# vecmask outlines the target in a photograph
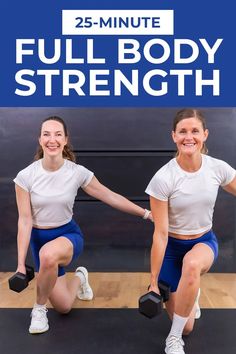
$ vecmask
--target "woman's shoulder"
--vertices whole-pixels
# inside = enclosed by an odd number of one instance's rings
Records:
[[[66,168],[71,170],[74,171],[80,171],[86,168],[82,165],[73,161],[66,159],[65,160],[65,166]]]
[[[34,161],[30,164],[18,172],[18,174],[23,175],[30,175],[30,174],[35,172],[39,167],[41,162],[39,161],[41,160],[37,160],[35,161]]]
[[[154,197],[163,201],[167,201],[170,195],[173,188],[173,171],[175,171],[175,166],[174,168],[175,163],[174,159],[173,159],[159,169],[152,178],[148,185],[146,189],[146,193]]]
[[[14,179],[13,181],[18,185],[24,189],[28,192],[30,191],[33,181],[39,170],[40,163],[42,163],[38,160],[36,161],[35,161],[23,169],[19,171],[17,175]]]
[[[216,178],[221,186],[225,186],[226,185],[232,181],[236,174],[236,170],[230,165],[226,162],[222,160],[210,157],[211,156],[207,156],[203,159],[205,159],[207,167],[206,172],[209,176],[209,170],[212,176],[213,173],[214,178]]]
[[[203,157],[205,161],[206,165],[212,168],[223,168],[227,166],[230,166],[227,162],[221,159],[216,158],[208,155],[203,155]]]
[[[86,176],[90,175],[94,173],[89,170],[89,169],[82,165],[77,163],[70,160],[65,160],[65,167],[67,170],[68,171],[74,175],[76,175],[80,177],[81,178],[88,177]]]
[[[156,178],[162,179],[166,180],[167,177],[173,175],[174,172],[175,174],[176,168],[176,159],[174,158],[172,158],[169,162],[162,166],[155,174]]]

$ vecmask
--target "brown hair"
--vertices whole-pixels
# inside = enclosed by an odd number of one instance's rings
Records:
[[[195,118],[199,120],[202,124],[202,125],[204,132],[207,128],[206,126],[206,122],[205,118],[200,110],[194,109],[186,108],[177,112],[175,117],[173,121],[173,130],[175,133],[177,125],[181,120],[189,118]],[[208,150],[206,145],[204,141],[201,151],[201,153],[206,154],[208,153]]]
[[[63,158],[64,158],[73,162],[76,162],[76,158],[74,153],[73,152],[72,146],[69,140],[69,136],[67,127],[63,119],[57,116],[51,116],[47,118],[46,118],[42,121],[41,128],[43,123],[51,120],[56,121],[62,124],[65,136],[67,137],[67,143],[64,147],[63,152]],[[35,157],[34,155],[34,160],[38,160],[42,158],[43,158],[43,150],[41,146],[39,145],[36,152]]]

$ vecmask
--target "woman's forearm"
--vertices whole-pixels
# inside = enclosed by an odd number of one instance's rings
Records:
[[[17,239],[18,259],[18,267],[24,266],[25,265],[25,261],[29,245],[31,232],[32,228],[32,220],[27,219],[27,220],[18,219],[18,230]]]
[[[154,241],[152,245],[151,252],[151,286],[156,286],[157,284],[157,280],[159,275],[163,260],[167,244],[167,237],[158,237],[154,236]]]
[[[144,217],[145,213],[145,209],[137,205],[126,198],[116,193],[112,192],[106,194],[102,197],[102,201],[111,206],[112,207],[124,212],[134,215],[142,217]]]
[[[119,194],[114,192],[105,186],[100,183],[95,176],[94,176],[90,183],[85,187],[83,188],[86,193],[95,198],[102,201],[103,202],[114,208],[124,212],[142,217],[152,220],[152,216],[150,212],[146,211],[147,210],[137,205],[126,198]]]

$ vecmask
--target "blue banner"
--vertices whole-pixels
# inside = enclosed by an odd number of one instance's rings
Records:
[[[0,4],[1,53],[0,58],[0,106],[18,106],[25,107],[29,106],[86,107],[96,106],[139,107],[203,106],[222,107],[235,106],[236,98],[234,83],[236,79],[235,29],[235,2],[195,1],[184,0],[180,1],[130,1],[42,1],[10,1]]]

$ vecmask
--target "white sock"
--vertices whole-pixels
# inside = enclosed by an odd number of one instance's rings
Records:
[[[199,302],[199,300],[201,292],[199,287],[198,292],[195,300],[195,304]]]
[[[46,308],[46,304],[43,305],[35,303],[33,308]]]
[[[76,273],[75,271],[75,276],[79,277],[80,281],[80,285],[83,285],[84,284],[86,280],[84,275],[81,271],[77,271]]]
[[[180,338],[182,337],[183,330],[189,318],[190,317],[184,317],[180,316],[175,313],[174,313],[173,317],[172,326],[169,334],[168,337],[172,335],[177,337]]]

